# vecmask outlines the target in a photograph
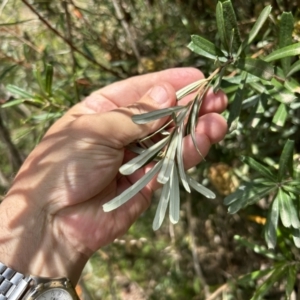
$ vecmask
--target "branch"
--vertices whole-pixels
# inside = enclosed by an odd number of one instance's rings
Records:
[[[39,18],[41,22],[45,24],[53,33],[61,39],[67,44],[76,52],[85,58],[89,61],[95,64],[103,70],[112,74],[117,77],[121,78],[125,77],[123,75],[113,70],[106,67],[100,63],[90,57],[74,45],[67,39],[46,20],[31,4],[29,4],[27,0],[22,0],[23,3]]]
[[[140,54],[131,32],[130,31],[129,25],[127,21],[126,21],[119,5],[118,0],[112,0],[116,13],[117,19],[120,21],[123,28],[126,34],[133,51],[135,55],[137,60],[140,61]]]

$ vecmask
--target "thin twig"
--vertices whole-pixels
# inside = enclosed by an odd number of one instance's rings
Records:
[[[115,76],[121,78],[125,77],[124,76],[118,72],[115,71],[106,67],[89,56],[79,49],[74,45],[67,39],[46,20],[27,0],[22,0],[22,1],[40,20],[43,23],[57,36],[70,46],[73,50],[81,55],[89,61],[94,63],[95,64],[103,70],[109,72]]]
[[[202,286],[204,290],[204,294],[206,299],[210,296],[209,287],[207,284],[201,268],[198,256],[197,251],[192,221],[193,222],[191,203],[192,201],[192,197],[190,193],[186,193],[187,195],[187,210],[188,228],[191,244],[191,248],[193,261],[194,269]]]
[[[229,288],[228,283],[227,283],[225,284],[224,284],[221,286],[215,291],[207,298],[205,299],[208,300],[213,300],[217,298],[220,294],[228,290]]]
[[[140,54],[131,32],[130,29],[128,22],[125,19],[120,7],[118,0],[112,0],[116,13],[117,19],[120,21],[123,28],[126,34],[133,51],[135,55],[137,60],[140,61]]]

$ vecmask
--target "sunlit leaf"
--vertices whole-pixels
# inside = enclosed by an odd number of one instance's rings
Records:
[[[286,76],[289,77],[295,73],[299,71],[300,71],[300,60],[297,60],[290,68]]]
[[[272,124],[273,122],[271,129],[272,131],[276,131],[282,127],[284,126],[288,116],[287,108],[285,104],[283,103],[281,103],[277,109],[277,110],[272,120]]]
[[[221,61],[226,61],[226,58],[223,58],[224,56],[223,52],[213,43],[204,38],[200,36],[194,35],[191,36],[192,41],[191,42],[188,46],[189,49],[199,55],[212,59],[216,60],[217,58]]]
[[[297,248],[300,248],[300,229],[293,229],[292,234],[294,243]]]
[[[171,177],[170,178],[170,201],[169,212],[169,216],[171,223],[175,224],[179,221],[180,213],[180,195],[179,182],[177,170],[176,165],[174,165]]]
[[[241,160],[255,170],[260,173],[260,174],[273,181],[276,182],[276,178],[275,176],[269,168],[263,165],[252,158],[251,157],[247,157],[243,156],[245,157],[241,157]]]
[[[188,85],[176,92],[176,97],[178,101],[179,101],[186,96],[192,92],[195,91],[200,88],[200,86],[207,83],[207,79],[202,79]]]
[[[185,107],[183,106],[176,106],[172,107],[166,108],[142,114],[134,115],[132,117],[133,122],[137,124],[145,124],[152,121],[168,116],[172,115],[172,114],[181,110]]]
[[[161,193],[159,203],[156,210],[155,218],[154,218],[152,227],[154,231],[159,229],[161,226],[163,222],[165,216],[169,201],[170,197],[170,192],[171,188],[170,183],[170,179],[163,187]]]
[[[280,22],[279,35],[279,47],[282,48],[291,45],[293,41],[292,35],[294,28],[294,20],[293,16],[291,12],[283,12],[281,16]],[[291,64],[291,57],[281,58],[281,65],[285,75],[286,74],[287,74]]]
[[[137,156],[120,167],[119,172],[124,175],[129,175],[133,173],[140,168],[146,164],[151,160],[151,158],[155,157],[160,150],[168,143],[170,137],[166,137],[141,153],[141,154]]]
[[[6,101],[3,105],[2,103],[1,108],[5,108],[15,106],[25,102],[25,100],[21,99],[15,99],[17,100],[12,100]]]
[[[279,214],[279,200],[278,193],[277,195],[273,201],[269,209],[268,217],[267,218],[267,222],[265,226],[265,238],[267,245],[269,249],[274,249],[276,245],[277,237],[277,230]]]
[[[147,185],[158,172],[160,169],[162,165],[162,160],[161,160],[148,172],[142,177],[127,189],[119,195],[103,205],[103,210],[106,212],[112,211],[128,201]]]
[[[292,226],[294,229],[300,228],[300,224],[295,206],[289,194],[285,193],[284,189],[279,189],[277,197],[279,198],[279,203],[280,215],[281,221],[284,226],[288,228]]]
[[[204,186],[199,183],[191,177],[189,176],[187,176],[188,181],[191,187],[201,194],[205,196],[205,197],[210,199],[214,199],[216,196],[213,192]]]
[[[264,8],[250,31],[250,32],[248,36],[244,41],[239,49],[238,54],[241,54],[246,46],[252,43],[252,42],[255,38],[262,27],[269,16],[271,12],[272,8],[270,5],[269,5]]]
[[[13,94],[19,97],[26,99],[30,99],[34,97],[34,96],[23,89],[13,85],[9,85],[6,87],[7,91],[8,91]]]
[[[237,63],[237,67],[256,76],[265,80],[270,80],[273,78],[274,74],[274,67],[268,63],[260,59],[246,58],[242,58],[244,59],[239,59]]]
[[[300,43],[296,43],[296,44],[291,45],[278,49],[274,51],[264,58],[265,61],[268,62],[280,59],[287,57],[300,55]]]
[[[294,141],[290,140],[287,140],[284,147],[280,157],[278,175],[278,180],[281,181],[283,181],[282,180],[286,174],[287,170],[289,172],[290,176],[293,176],[293,161],[294,143],[295,145]]]

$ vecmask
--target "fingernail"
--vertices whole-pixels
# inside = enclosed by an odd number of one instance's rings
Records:
[[[167,101],[168,99],[168,94],[165,88],[161,86],[154,86],[151,90],[149,94],[149,95],[153,100],[159,104],[161,104]]]

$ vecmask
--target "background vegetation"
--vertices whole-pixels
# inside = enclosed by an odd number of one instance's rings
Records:
[[[285,110],[286,114],[283,125],[274,118],[281,102],[258,102],[253,100],[253,87],[245,89],[243,106],[235,130],[229,133],[224,141],[212,149],[206,161],[200,164],[194,172],[201,182],[214,190],[218,195],[216,199],[208,200],[197,194],[186,195],[182,189],[181,221],[175,226],[166,220],[160,230],[153,232],[151,224],[155,213],[157,202],[133,225],[128,234],[113,244],[98,251],[88,263],[79,285],[81,297],[87,299],[251,299],[300,299],[299,254],[297,247],[297,236],[280,223],[276,232],[277,248],[268,251],[264,237],[264,227],[274,193],[270,192],[260,197],[253,205],[245,207],[237,214],[228,214],[227,208],[223,203],[224,197],[233,193],[245,180],[249,184],[258,176],[260,168],[241,161],[240,155],[254,158],[263,163],[272,174],[276,174],[281,153],[288,139],[293,140],[293,180],[298,180],[300,139],[299,132],[300,117],[299,110],[299,72],[295,71],[292,78],[294,98]],[[37,0],[29,1],[3,0],[0,5],[0,186],[3,196],[10,185],[11,180],[26,156],[40,139],[47,128],[71,106],[93,91],[112,82],[135,75],[171,67],[186,66],[198,66],[207,76],[215,69],[215,65],[207,59],[191,52],[187,47],[192,34],[201,35],[217,45],[221,44],[215,17],[217,1],[201,0],[177,1],[161,0],[116,0],[90,1],[74,0],[57,1]],[[297,1],[277,0],[270,1],[236,0],[233,2],[242,39],[246,37],[265,5],[271,4],[273,9],[269,19],[249,48],[252,58],[267,55],[280,44],[280,24],[283,12],[292,12],[291,35],[287,44],[300,42],[299,5]],[[223,80],[221,86],[228,94],[230,102],[234,102],[235,91],[229,81]],[[227,71],[227,78],[236,78],[237,73],[233,69]],[[298,189],[294,201],[298,215],[299,209]],[[298,57],[293,57],[292,63],[297,62]],[[230,114],[230,104],[225,116]]]

